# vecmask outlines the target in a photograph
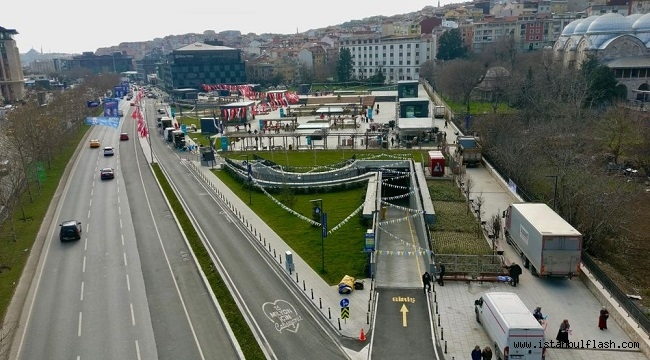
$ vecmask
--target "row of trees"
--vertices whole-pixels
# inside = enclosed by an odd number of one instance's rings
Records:
[[[611,70],[592,57],[575,70],[553,61],[549,52],[519,53],[514,43],[506,40],[480,54],[443,62],[428,62],[423,64],[420,75],[425,78],[446,98],[454,102],[465,104],[466,116],[478,85],[490,74],[492,113],[472,114],[469,130],[479,132],[486,156],[502,171],[506,178],[512,179],[531,201],[540,201],[557,205],[557,211],[584,234],[584,247],[604,259],[608,255],[625,253],[640,259],[647,256],[649,247],[645,245],[645,236],[637,236],[628,230],[634,228],[633,224],[645,221],[640,207],[635,205],[641,192],[637,184],[610,171],[625,166],[637,166],[650,175],[650,118],[646,113],[627,107],[624,102],[626,89],[618,84]],[[508,71],[487,71],[497,67]],[[505,105],[508,110],[500,111]]]
[[[51,168],[52,161],[68,142],[78,134],[78,130],[84,125],[87,116],[91,116],[96,109],[89,109],[85,100],[97,100],[119,83],[119,76],[114,73],[92,76],[86,76],[80,84],[60,92],[50,93],[47,105],[39,106],[34,91],[22,105],[8,113],[3,125],[5,131],[0,136],[0,157],[3,161],[0,177],[0,205],[5,215],[18,211],[22,214],[23,219],[27,218],[22,201],[25,192],[29,201],[33,201],[35,196],[40,193],[40,186],[38,171],[46,171]],[[9,216],[8,221],[15,239],[13,217]]]

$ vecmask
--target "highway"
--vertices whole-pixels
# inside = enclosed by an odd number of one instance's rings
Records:
[[[222,204],[211,189],[203,186],[201,181],[194,177],[184,164],[187,153],[179,153],[167,145],[157,131],[152,131],[151,141],[156,157],[172,183],[180,199],[189,209],[188,215],[193,221],[200,235],[209,245],[209,249],[222,276],[230,288],[239,307],[246,317],[269,359],[345,359],[349,357],[339,342],[333,329],[321,320],[321,315],[313,315],[313,306],[305,296],[296,291],[295,285],[289,283],[290,279],[282,273],[276,261],[263,247],[227,207]],[[155,116],[147,119],[151,129],[156,129]],[[148,114],[153,114],[153,108],[147,107]]]
[[[12,358],[31,359],[184,359],[241,358],[241,352],[237,344],[232,342],[230,329],[223,319],[211,293],[207,291],[180,232],[135,139],[136,122],[126,115],[122,131],[131,133],[131,141],[119,141],[119,130],[105,127],[92,128],[89,138],[99,138],[102,146],[116,147],[115,157],[104,157],[102,149],[91,149],[83,143],[50,225],[47,238],[21,317],[21,328],[12,345]],[[61,243],[58,235],[59,223],[70,219],[82,221],[83,230],[81,240]],[[99,180],[99,168],[112,167],[117,172],[114,180]]]

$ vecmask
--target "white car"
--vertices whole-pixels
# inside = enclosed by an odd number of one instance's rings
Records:
[[[105,147],[104,150],[104,156],[113,156],[114,154],[114,148],[112,147]]]

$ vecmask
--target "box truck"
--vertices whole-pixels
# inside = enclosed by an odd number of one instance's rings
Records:
[[[521,256],[524,267],[530,269],[533,275],[543,276],[570,277],[578,274],[581,259],[582,243],[582,235],[548,206],[542,203],[522,203],[520,204],[512,204],[503,214],[505,218],[504,233],[506,240],[517,252]]]
[[[477,166],[481,164],[482,158],[482,149],[476,138],[472,136],[457,136],[457,153],[461,158],[462,163],[467,165],[468,167]]]
[[[444,118],[445,114],[445,106],[434,105],[434,118]]]
[[[516,294],[507,292],[487,292],[475,302],[475,309],[476,321],[482,325],[491,341],[497,359],[506,360],[510,359],[525,360],[545,360],[545,343],[544,329]]]

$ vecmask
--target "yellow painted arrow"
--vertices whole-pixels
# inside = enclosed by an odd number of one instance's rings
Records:
[[[407,327],[407,313],[409,312],[405,304],[403,304],[400,310],[400,311],[402,314],[402,319],[403,327]]]

